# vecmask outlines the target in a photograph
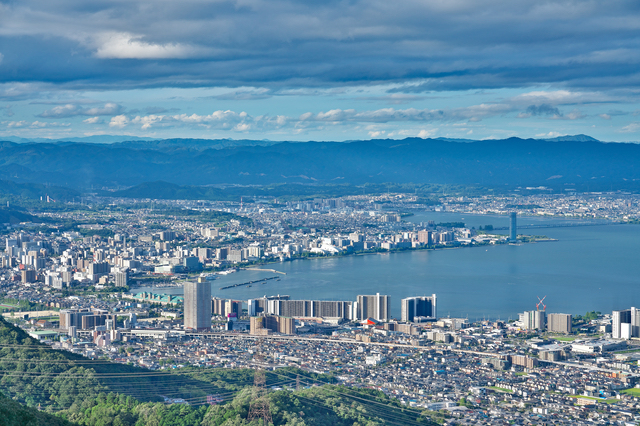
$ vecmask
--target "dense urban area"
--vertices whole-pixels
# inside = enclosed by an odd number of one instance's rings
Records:
[[[4,318],[50,349],[124,365],[142,367],[152,372],[221,369],[253,369],[277,376],[280,370],[300,372],[284,381],[266,380],[265,396],[289,386],[294,389],[334,386],[379,391],[424,421],[451,425],[478,424],[639,424],[640,407],[640,310],[635,308],[612,312],[548,313],[543,298],[535,308],[510,321],[442,317],[436,296],[409,295],[398,301],[376,292],[349,300],[294,300],[278,292],[279,273],[268,264],[307,258],[409,250],[432,250],[500,244],[520,244],[549,240],[534,229],[518,229],[517,221],[524,217],[546,216],[572,219],[571,226],[611,223],[636,223],[640,218],[640,196],[625,193],[547,194],[544,188],[527,188],[532,195],[442,196],[427,201],[413,194],[394,193],[308,200],[248,199],[237,202],[131,199],[88,197],[78,204],[57,202],[47,197],[23,210],[7,210],[0,277],[1,305]],[[217,277],[252,267],[273,273],[255,282],[237,283],[232,286],[255,285],[271,280],[268,296],[243,301],[210,297]],[[410,219],[420,212],[455,212],[509,216],[510,227],[469,227],[459,222],[417,222]],[[230,405],[241,390],[198,395],[176,388],[171,391],[159,388],[157,394],[167,405]],[[4,377],[0,383],[4,395],[45,411],[42,401],[25,397],[12,380]],[[165,294],[163,288],[184,287],[184,295]],[[390,303],[401,305],[401,317],[392,317]],[[136,291],[136,287],[153,287],[153,291]]]

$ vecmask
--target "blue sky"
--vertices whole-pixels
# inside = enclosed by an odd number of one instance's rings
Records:
[[[336,1],[239,0],[235,1],[136,1],[23,0],[0,2],[0,136],[63,138],[105,134],[169,138],[178,137],[289,140],[341,140],[419,136],[468,138],[543,137],[582,133],[607,141],[640,141],[640,3],[636,1],[504,1],[500,0]]]

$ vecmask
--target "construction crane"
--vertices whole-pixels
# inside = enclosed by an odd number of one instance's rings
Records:
[[[547,296],[545,295],[541,300],[538,296],[539,303],[537,305],[536,303],[536,308],[539,312],[539,306],[542,305],[543,307],[543,311],[546,311],[546,306],[543,302],[546,298]]]

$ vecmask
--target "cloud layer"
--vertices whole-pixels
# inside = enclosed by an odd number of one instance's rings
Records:
[[[310,2],[286,0],[242,0],[161,2],[146,0],[103,2],[25,0],[0,4],[1,81],[8,82],[52,82],[86,87],[201,86],[319,87],[368,82],[396,82],[406,85],[395,90],[402,92],[527,86],[544,83],[557,83],[580,88],[639,87],[640,9],[636,1],[538,1],[474,0],[389,2],[380,0]]]

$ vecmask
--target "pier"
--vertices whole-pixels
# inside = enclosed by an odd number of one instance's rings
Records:
[[[286,275],[286,273],[284,272],[278,271],[274,269],[269,269],[251,268],[246,268],[246,270],[251,271],[265,271]]]
[[[278,278],[279,277],[276,276],[272,277],[250,281],[248,282],[235,284],[227,286],[221,287],[218,289],[223,290],[228,289],[236,287],[251,285],[251,284],[264,282]]]

